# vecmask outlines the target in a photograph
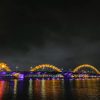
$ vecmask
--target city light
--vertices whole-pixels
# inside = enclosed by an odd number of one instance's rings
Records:
[[[0,63],[0,78],[15,78],[20,79],[29,78],[40,79],[44,78],[42,79],[48,79],[46,80],[53,79],[71,79],[84,78],[82,79],[91,78],[100,78],[100,74],[99,70],[95,67],[91,65],[87,64],[85,64],[78,66],[76,68],[75,67],[73,71],[69,70],[71,71],[64,71],[63,69],[63,71],[57,67],[53,65],[49,64],[42,64],[34,67],[30,67],[30,70],[26,72],[28,73],[17,71],[11,71],[11,69],[7,66],[8,65],[4,63]],[[93,71],[86,70],[86,68],[90,69]],[[20,67],[16,67],[16,69],[18,68]],[[78,71],[81,70],[81,72]],[[93,72],[95,73],[90,73]],[[52,72],[51,70],[52,68]]]

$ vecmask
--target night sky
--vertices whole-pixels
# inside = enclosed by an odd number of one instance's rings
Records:
[[[19,66],[19,70],[29,70],[29,69],[32,65],[33,67],[40,64],[48,63],[56,66],[60,68],[63,66],[64,69],[74,68],[79,65],[82,64],[87,63],[97,67],[99,70],[100,68],[100,34],[99,36],[100,30],[100,14],[99,16],[100,10],[99,3],[93,0],[87,1],[83,0],[80,2],[76,0],[74,2],[71,0],[66,3],[62,1],[57,1],[51,0],[34,2],[34,0],[4,0],[0,1],[0,61],[6,62],[14,71],[15,67],[15,66]]]

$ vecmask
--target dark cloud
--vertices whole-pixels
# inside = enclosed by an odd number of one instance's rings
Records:
[[[55,4],[51,3],[52,1],[45,3],[41,3],[30,1],[30,0],[26,2],[22,0],[18,0],[15,2],[13,1],[5,2],[6,0],[4,2],[0,3],[1,5],[0,14],[1,12],[0,21],[0,57],[1,61],[6,61],[14,70],[15,66],[20,66],[20,69],[23,70],[25,69],[28,70],[30,66],[33,66],[44,63],[48,63],[53,64],[60,67],[65,65],[65,69],[72,68],[80,64],[87,63],[89,63],[99,68],[100,45],[99,34],[100,30],[99,29],[100,25],[99,14],[98,16],[99,11],[99,7],[96,2],[91,2],[93,1],[87,2],[83,1],[85,2],[78,4],[78,0],[72,3],[71,1],[67,2],[67,4],[63,2],[59,2]]]

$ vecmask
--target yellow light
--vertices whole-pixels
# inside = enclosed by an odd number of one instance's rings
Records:
[[[76,72],[80,69],[85,67],[93,69],[97,74],[100,74],[99,70],[98,70],[93,66],[88,64],[84,64],[82,65],[81,65],[77,67],[72,71],[75,72]]]
[[[55,66],[48,64],[43,64],[36,66],[29,71],[34,71],[40,69],[40,68],[44,68],[44,67],[53,69],[57,71],[58,72],[62,72],[60,69]]]
[[[7,71],[11,71],[11,69],[4,63],[0,63],[0,69],[5,69]]]

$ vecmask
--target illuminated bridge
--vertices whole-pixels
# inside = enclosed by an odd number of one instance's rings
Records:
[[[80,65],[75,68],[73,68],[75,69],[71,71],[73,72],[64,73],[64,76],[68,78],[100,78],[100,71],[95,67],[91,65],[87,64],[83,64],[81,65]]]
[[[49,79],[56,78],[54,79],[60,78],[61,79],[65,77],[62,75],[62,70],[53,65],[47,64],[42,64],[34,67],[30,70],[31,74],[26,75],[27,79],[28,77],[35,78],[42,78]]]
[[[100,78],[100,71],[95,67],[91,65],[87,64],[85,64],[78,66],[71,71],[69,72],[62,71],[61,69],[53,65],[47,64],[43,64],[33,67],[28,71],[27,72],[23,71],[25,72],[20,71],[16,72],[12,71],[8,65],[4,63],[0,63],[0,76],[1,80],[3,78],[48,78],[46,79],[54,78],[56,79],[57,78],[61,79],[66,78],[64,79],[72,78],[76,79],[74,78]]]

